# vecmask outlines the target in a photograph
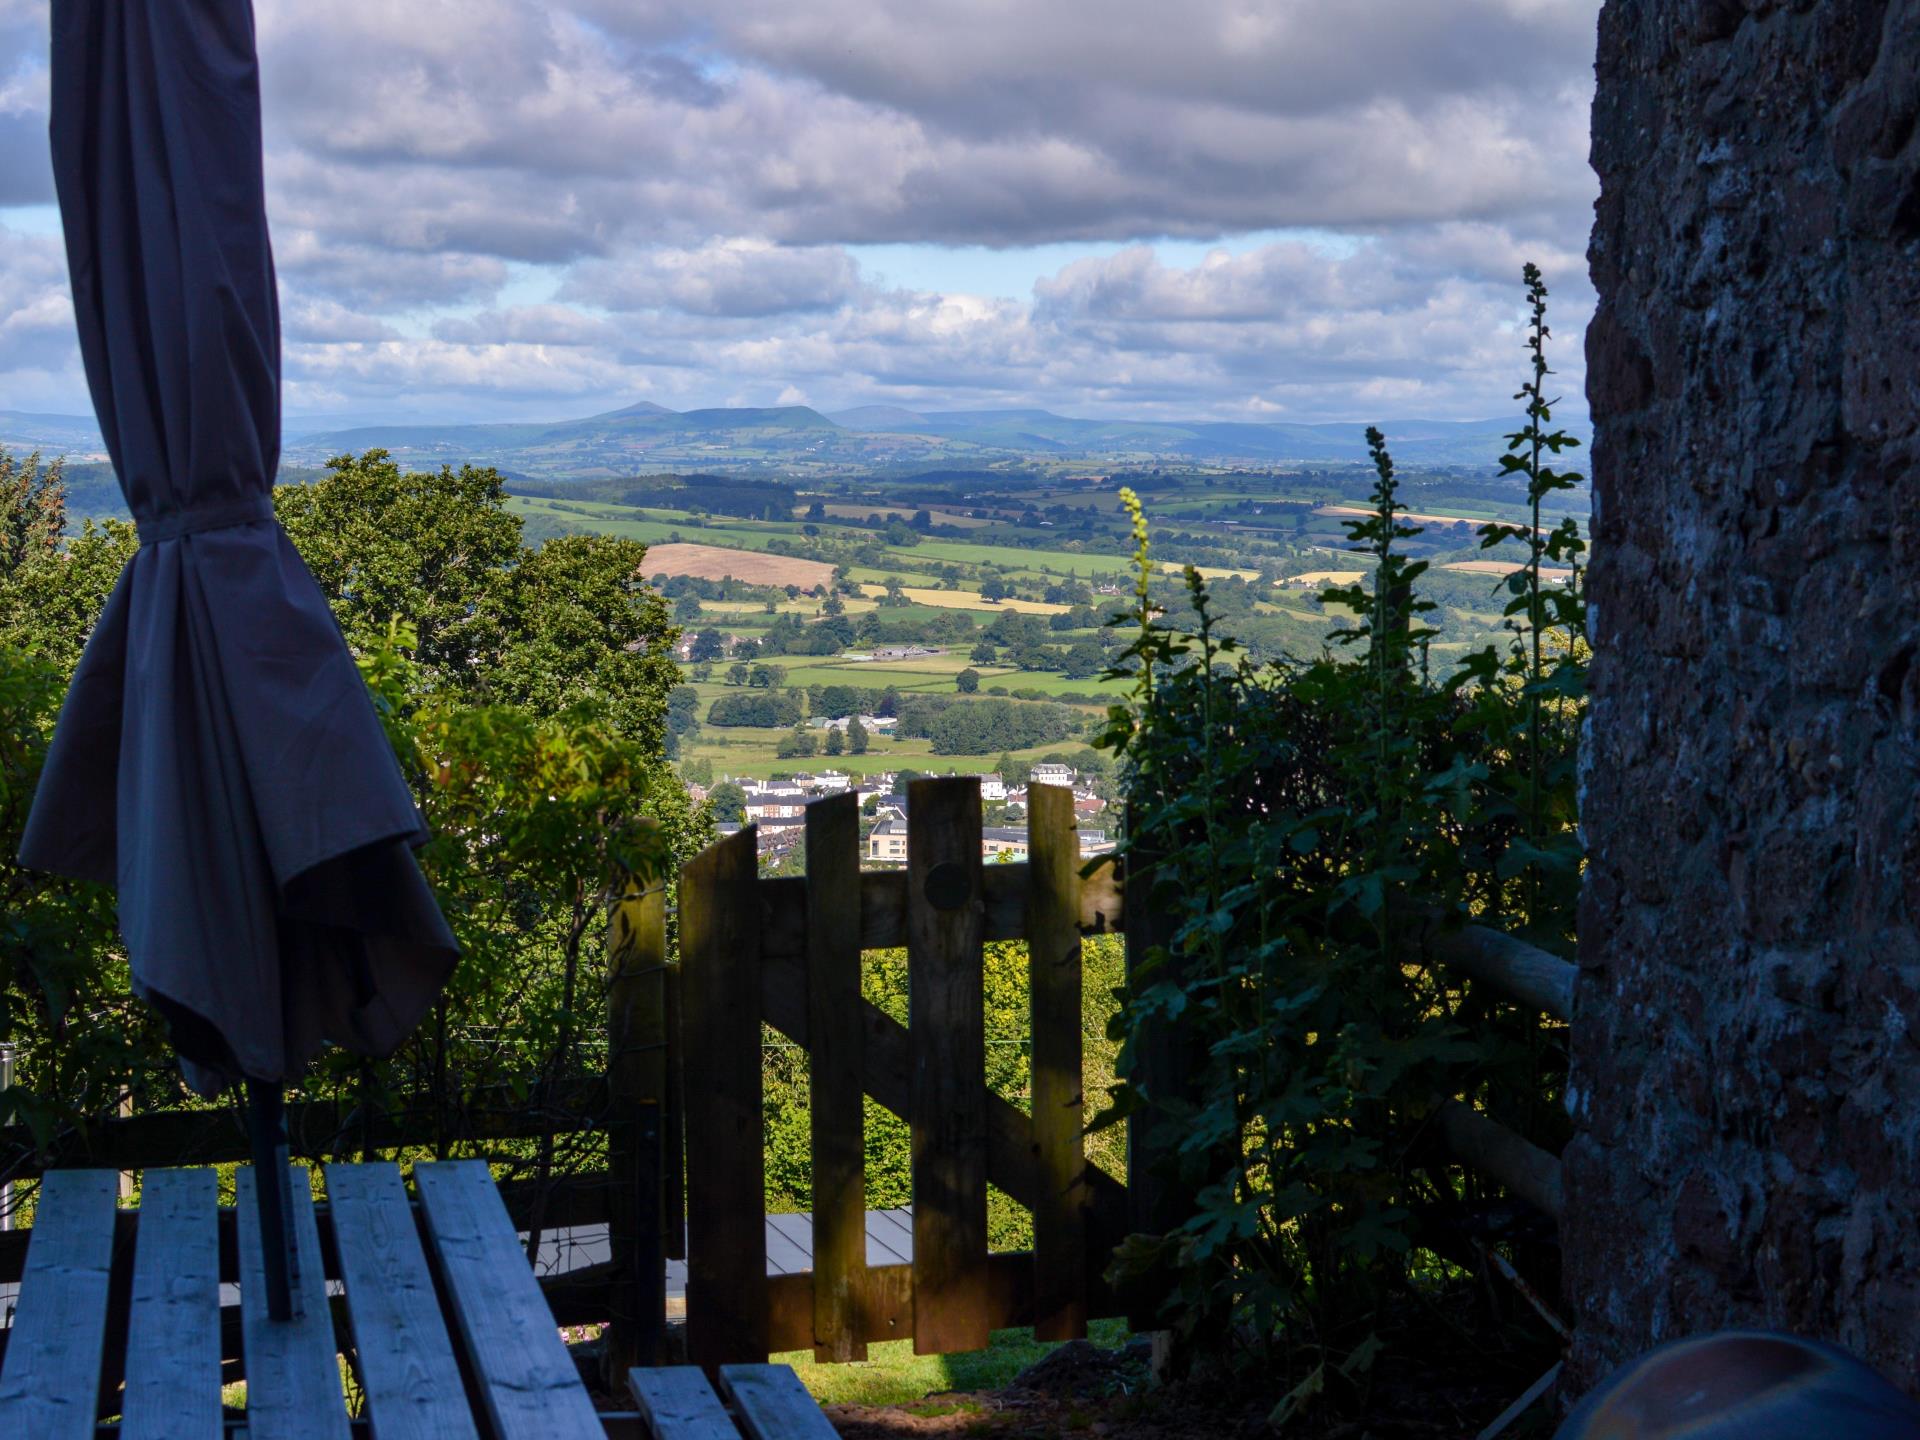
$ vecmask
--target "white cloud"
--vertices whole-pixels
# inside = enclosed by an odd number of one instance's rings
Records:
[[[643,396],[676,405],[805,393],[817,403],[1040,403],[1086,411],[1239,415],[1498,410],[1513,389],[1520,259],[1548,267],[1569,393],[1577,393],[1577,329],[1590,305],[1581,258],[1594,183],[1585,158],[1595,0],[1062,0],[1024,7],[994,0],[422,0],[259,0],[270,204],[286,314],[288,397],[293,408],[445,405],[463,419],[540,405],[556,415]],[[57,244],[1,253],[0,405],[70,386],[64,409],[85,405],[49,296],[65,296]],[[45,202],[45,0],[0,0],[0,205]],[[1030,301],[972,296],[961,285],[897,291],[862,273],[849,245],[1038,247],[1084,245],[1086,259],[1037,267]],[[1308,227],[1345,238],[1343,246],[1249,245],[1237,237]],[[1174,263],[1156,237],[1235,242],[1191,263]]]
[[[850,299],[859,285],[858,265],[845,250],[835,247],[778,247],[764,240],[733,238],[690,249],[655,247],[635,252],[618,261],[590,262],[576,268],[561,295],[616,311],[671,309],[694,315],[749,317],[834,308]]]
[[[51,237],[22,233],[0,224],[0,409],[71,411],[75,395],[85,404],[85,386],[81,371],[61,242]]]

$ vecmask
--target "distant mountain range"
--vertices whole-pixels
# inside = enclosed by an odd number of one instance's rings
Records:
[[[1364,425],[1080,419],[1035,409],[922,412],[876,404],[827,415],[806,406],[675,410],[644,402],[601,414],[570,420],[484,424],[391,423],[309,431],[309,423],[288,422],[283,442],[285,462],[294,466],[315,464],[332,455],[381,447],[410,466],[483,462],[523,476],[595,478],[687,466],[708,470],[795,473],[936,466],[984,468],[1028,462],[1048,467],[1191,464],[1365,463]],[[1396,457],[1403,464],[1493,466],[1517,420],[1496,418],[1476,421],[1409,420],[1381,423]],[[102,449],[97,427],[89,418],[0,411],[0,446],[93,456]],[[1588,439],[1584,422],[1566,428]]]

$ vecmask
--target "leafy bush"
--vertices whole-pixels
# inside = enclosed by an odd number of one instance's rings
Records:
[[[1117,1262],[1120,1277],[1145,1286],[1188,1340],[1289,1365],[1308,1388],[1326,1383],[1343,1357],[1370,1354],[1372,1325],[1387,1294],[1414,1283],[1413,1241],[1423,1219],[1484,1193],[1484,1181],[1457,1173],[1434,1145],[1430,1124],[1441,1099],[1463,1095],[1545,1144],[1565,1130],[1554,1096],[1565,1065],[1556,1040],[1494,994],[1422,961],[1420,938],[1430,924],[1491,923],[1570,954],[1581,859],[1574,785],[1586,659],[1577,526],[1523,536],[1531,561],[1512,581],[1507,654],[1485,649],[1443,680],[1430,676],[1418,583],[1426,566],[1405,560],[1399,543],[1411,536],[1383,437],[1367,432],[1376,474],[1370,514],[1349,524],[1350,541],[1372,564],[1368,581],[1324,594],[1355,617],[1314,660],[1256,664],[1224,633],[1205,580],[1189,567],[1184,614],[1162,613],[1138,499],[1123,491],[1136,528],[1135,636],[1108,677],[1134,684],[1132,704],[1113,707],[1101,744],[1121,758],[1129,808],[1129,894],[1152,913],[1153,944],[1135,971],[1116,1033],[1126,1041],[1113,1119],[1129,1114],[1162,1182],[1188,1203],[1164,1234],[1133,1237]],[[1571,439],[1552,429],[1544,391],[1544,288],[1528,266],[1534,367],[1525,426],[1510,438],[1508,468],[1525,474],[1533,502],[1576,481],[1547,464]],[[1541,558],[1577,566],[1572,585],[1542,587]],[[1486,526],[1488,546],[1513,540],[1520,527]]]
[[[275,500],[335,609],[433,837],[419,857],[464,953],[434,1015],[389,1060],[370,1064],[338,1051],[322,1056],[298,1086],[309,1097],[351,1097],[366,1115],[417,1108],[444,1113],[447,1100],[490,1091],[509,1101],[543,1082],[565,1083],[597,1072],[604,1062],[591,1041],[604,1030],[605,904],[613,888],[695,849],[711,831],[663,760],[675,633],[660,598],[632,583],[641,547],[584,535],[527,549],[491,471],[403,475],[380,454],[336,460],[323,480]],[[109,892],[20,871],[13,858],[69,669],[107,591],[101,575],[133,549],[130,527],[109,526],[73,537],[50,561],[25,555],[0,568],[0,1041],[21,1047],[14,1086],[0,1098],[0,1125],[25,1120],[34,1146],[114,1112],[127,1097],[137,1112],[196,1104],[180,1087],[156,1017],[132,998]],[[33,628],[35,613],[62,617],[37,656],[8,640]],[[377,609],[388,602],[418,608],[426,630]],[[528,1159],[567,1164],[548,1147],[516,1146]],[[572,1142],[587,1153],[604,1141],[590,1133]],[[0,1149],[0,1176],[20,1154]]]

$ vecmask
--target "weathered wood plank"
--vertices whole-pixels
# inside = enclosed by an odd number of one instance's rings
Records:
[[[760,991],[760,905],[755,827],[749,826],[704,851],[683,869],[679,892],[687,1155],[688,1262],[687,1325],[689,1359],[706,1367],[766,1358],[765,1254],[761,1018],[751,999]]]
[[[896,869],[863,872],[860,893],[860,943],[863,950],[898,948],[906,945],[907,873]],[[783,877],[762,880],[763,952],[769,959],[797,960],[805,957],[807,942],[807,908],[804,878]],[[985,937],[989,941],[1023,939],[1028,881],[1025,862],[986,866],[984,875]],[[1123,929],[1122,886],[1117,858],[1102,856],[1080,886],[1078,922],[1083,934],[1118,933]]]
[[[685,1260],[685,1115],[682,1028],[682,969],[677,963],[668,970],[666,988],[668,1052],[667,1067],[668,1090],[662,1128],[663,1139],[664,1203],[662,1223],[665,1240],[665,1257],[676,1260]]]
[[[784,1364],[738,1364],[721,1367],[721,1388],[733,1402],[739,1414],[742,1431],[753,1440],[837,1440],[837,1433],[790,1367]]]
[[[767,1251],[767,1274],[794,1273],[813,1270],[813,1255],[808,1247],[811,1241],[810,1235],[805,1237],[806,1243],[791,1231],[788,1224],[777,1223],[785,1217],[765,1216],[764,1232]]]
[[[1462,1101],[1446,1100],[1439,1109],[1439,1126],[1450,1150],[1465,1163],[1509,1186],[1516,1195],[1557,1221],[1563,1216],[1561,1161]]]
[[[420,1164],[414,1173],[431,1245],[454,1313],[456,1327],[497,1440],[603,1440],[604,1434],[484,1162],[454,1161]]]
[[[988,1161],[983,976],[984,911],[980,788],[972,777],[917,780],[909,788],[907,947],[910,1025],[913,1053],[910,1115],[914,1217],[915,1353],[947,1353],[983,1348],[990,1342],[986,1282]]]
[[[403,1180],[392,1163],[326,1166],[327,1187],[352,1333],[367,1397],[367,1411],[379,1440],[429,1440],[477,1435]]]
[[[725,1408],[702,1371],[696,1365],[655,1368],[636,1367],[629,1370],[629,1388],[636,1405],[649,1424],[654,1440],[739,1440],[739,1434]]]
[[[864,1361],[867,1347],[857,1338],[854,1310],[866,1260],[861,995],[859,811],[857,795],[850,791],[811,803],[806,809],[809,1056],[812,1181],[812,1268],[815,1274],[815,1357],[821,1361]]]
[[[130,1306],[121,1440],[216,1440],[222,1435],[217,1176],[212,1169],[169,1169],[144,1172]]]
[[[1056,1341],[1085,1337],[1087,1317],[1087,1187],[1083,1138],[1082,973],[1078,919],[1079,853],[1071,788],[1031,784],[1028,795],[1030,861],[1026,924],[1029,952],[1033,1135],[1044,1187],[1031,1208],[1034,1232],[1036,1339]]]
[[[911,1236],[910,1217],[904,1222],[893,1212],[877,1211],[870,1214],[868,1224],[868,1264],[897,1263],[911,1262]]]
[[[16,1181],[36,1176],[46,1169],[87,1165],[126,1171],[244,1161],[251,1157],[251,1144],[233,1106],[212,1109],[155,1111],[124,1118],[102,1118],[90,1124],[84,1134],[74,1129],[57,1136],[45,1151],[38,1150],[30,1130],[17,1126],[0,1129],[0,1153],[19,1154],[10,1176]],[[358,1152],[366,1145],[379,1151],[432,1142],[440,1134],[459,1140],[537,1138],[551,1129],[550,1111],[531,1109],[505,1085],[453,1098],[437,1117],[425,1100],[397,1114],[364,1115],[356,1097],[288,1104],[286,1118],[292,1149],[303,1156]],[[599,1116],[604,1106],[604,1080],[598,1076],[565,1081],[552,1109],[564,1114]]]
[[[348,1440],[349,1433],[308,1170],[303,1166],[292,1166],[286,1218],[298,1259],[292,1320],[274,1323],[268,1316],[256,1187],[275,1180],[246,1166],[236,1171],[236,1224],[239,1246],[242,1323],[248,1385],[247,1411],[250,1440]]]
[[[610,980],[607,991],[610,1211],[609,1245],[616,1276],[606,1337],[608,1374],[617,1377],[633,1365],[657,1363],[665,1332],[665,1166],[661,1117],[668,1099],[666,876],[662,875],[643,885],[636,878],[631,891],[613,906],[609,919]]]
[[[92,1436],[99,1397],[112,1256],[118,1179],[111,1170],[68,1170],[45,1174],[0,1383],[0,1435],[61,1440]]]
[[[1432,959],[1492,986],[1525,1005],[1565,1022],[1571,1018],[1576,966],[1518,938],[1488,927],[1468,926],[1449,931],[1436,926],[1423,938],[1423,947]]]

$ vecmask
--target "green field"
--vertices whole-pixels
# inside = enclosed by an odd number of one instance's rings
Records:
[[[682,748],[682,758],[710,760],[716,777],[767,779],[776,774],[815,773],[835,768],[857,777],[908,768],[927,774],[979,774],[993,771],[999,755],[934,755],[929,741],[923,738],[896,740],[874,737],[866,755],[815,756],[779,759],[773,747],[788,731],[741,727],[725,728],[703,726],[697,741]],[[1078,749],[1085,741],[1068,740],[1009,752],[1015,757],[1033,760]]]
[[[860,622],[878,621],[883,644],[919,639],[946,647],[946,653],[918,662],[862,662],[836,657],[768,657],[787,671],[787,686],[847,684],[912,693],[957,694],[954,677],[966,667],[981,672],[980,697],[1017,691],[1078,700],[1090,721],[1097,712],[1086,699],[1120,690],[1097,679],[972,664],[973,643],[930,628],[965,616],[983,628],[1008,606],[980,594],[986,579],[999,576],[1020,592],[1014,608],[1044,617],[1046,588],[1068,578],[1132,592],[1127,522],[1117,494],[1123,475],[1099,484],[970,476],[956,484],[862,476],[808,478],[799,515],[818,497],[827,507],[827,520],[743,520],[603,502],[515,497],[510,506],[540,529],[593,531],[657,544],[668,540],[762,552],[772,543],[835,566],[869,593],[841,597],[845,613]],[[1261,574],[1322,570],[1364,573],[1371,568],[1346,539],[1347,521],[1307,507],[1354,502],[1364,471],[1345,467],[1263,475],[1154,472],[1139,485],[1151,531],[1156,590],[1170,609],[1181,607],[1179,570],[1192,562],[1221,597],[1222,628],[1258,659],[1316,657],[1341,617],[1309,607],[1310,590],[1265,590],[1256,596],[1226,588]],[[1407,553],[1434,566],[1422,584],[1441,632],[1427,653],[1438,675],[1470,651],[1503,642],[1498,599],[1441,567],[1481,554],[1474,539],[1438,525],[1404,542]],[[1414,512],[1476,519],[1519,514],[1489,469],[1403,473],[1402,504]],[[827,764],[827,760],[780,761],[772,751],[782,736],[704,727],[686,753],[741,775]],[[812,622],[824,617],[820,599],[778,600],[773,613],[752,600],[705,601],[692,628],[759,636],[782,614]],[[969,539],[930,537],[898,545],[900,519],[951,505],[976,510]],[[925,742],[876,739],[868,760],[876,768],[907,764],[973,769],[985,762],[934,760]],[[897,578],[913,604],[877,606],[878,586]],[[1068,647],[1092,634],[1046,630],[1036,638],[1048,646]],[[869,513],[892,516],[892,530],[862,525]],[[702,687],[701,716],[720,689]]]

